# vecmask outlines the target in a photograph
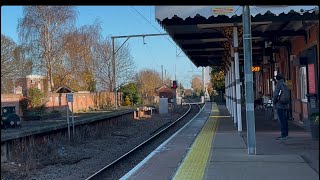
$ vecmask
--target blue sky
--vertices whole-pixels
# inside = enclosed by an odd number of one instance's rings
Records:
[[[165,33],[161,26],[155,21],[155,17],[154,6],[77,6],[78,15],[77,22],[77,26],[79,27],[86,24],[93,24],[93,23],[97,17],[101,21],[102,33],[103,37],[124,35],[145,34],[152,34]],[[195,67],[187,57],[182,53],[177,57],[177,49],[172,39],[168,36],[157,36],[153,37],[145,37],[145,46],[142,38],[131,38],[126,42],[130,44],[131,52],[138,70],[145,68],[150,68],[158,70],[161,74],[161,65],[171,76],[171,78],[174,78],[176,72],[178,82],[182,83],[184,87],[190,88],[190,82],[193,74],[201,74],[201,69]],[[22,18],[22,6],[1,6],[1,33],[12,38],[15,42],[19,42],[17,30],[18,19]],[[140,12],[143,16],[139,15]],[[119,41],[124,41],[124,39]]]

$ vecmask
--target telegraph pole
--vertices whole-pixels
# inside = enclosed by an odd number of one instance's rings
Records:
[[[162,78],[162,85],[163,83],[163,65],[161,65]]]
[[[112,57],[113,75],[114,75],[113,80],[114,84],[115,102],[115,107],[117,110],[117,91],[116,74],[116,68],[115,57],[117,53],[122,47],[129,39],[129,38],[134,37],[143,37],[143,38],[147,36],[157,36],[168,35],[167,33],[164,33],[160,34],[146,34],[136,35],[118,36],[112,36]],[[117,39],[118,38],[126,38],[126,39],[120,46],[116,51],[115,49],[115,39]]]
[[[115,41],[114,37],[112,37],[112,58],[113,74],[114,75],[113,79],[114,85],[113,83],[114,88],[115,98],[115,109],[117,109],[117,97],[116,82],[116,73],[115,58],[115,45],[114,41]]]
[[[175,81],[176,79],[176,63],[175,65]]]
[[[205,70],[203,66],[202,68],[202,90],[204,93],[205,89]]]

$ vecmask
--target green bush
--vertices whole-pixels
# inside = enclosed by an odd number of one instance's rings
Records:
[[[126,95],[124,105],[126,106],[130,106],[131,104],[130,98],[127,96]]]
[[[135,83],[129,83],[129,84],[122,86],[121,85],[120,92],[122,92],[122,96],[124,100],[125,101],[126,101],[126,100],[127,95],[129,99],[131,104],[130,104],[127,106],[132,105],[136,105],[141,103],[141,97],[140,99],[139,94],[137,86]],[[124,103],[122,104],[126,104],[126,102],[122,102]]]
[[[30,88],[28,91],[27,97],[22,99],[19,103],[22,111],[25,115],[30,114],[42,114],[46,109],[45,102],[46,104],[46,94],[36,88]]]
[[[45,102],[46,104],[45,99],[46,95],[40,90],[36,88],[30,88],[28,91],[28,97],[31,108],[36,109],[43,110],[41,109],[45,108]]]

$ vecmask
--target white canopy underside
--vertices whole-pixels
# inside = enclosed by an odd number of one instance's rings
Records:
[[[161,21],[166,18],[170,19],[175,15],[185,20],[185,19],[189,17],[193,18],[198,14],[203,17],[208,18],[212,16],[216,17],[219,15],[225,15],[229,17],[235,16],[240,16],[242,13],[242,6],[156,6],[155,9],[156,15],[156,19]],[[291,10],[298,12],[302,14],[306,12],[310,13],[316,10],[319,10],[318,6],[288,6],[284,5],[282,6],[250,6],[250,10],[251,16],[255,17],[255,16],[259,14],[263,15],[269,11],[277,16],[282,13],[288,14]]]

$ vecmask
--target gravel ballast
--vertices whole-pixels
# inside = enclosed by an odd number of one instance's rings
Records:
[[[85,179],[100,169],[113,161],[134,147],[150,137],[157,130],[167,124],[174,121],[184,114],[189,108],[188,104],[180,107],[176,111],[172,111],[166,115],[154,114],[151,118],[136,120],[126,120],[121,123],[105,128],[101,136],[93,138],[88,138],[72,144],[64,143],[59,144],[52,148],[50,152],[38,159],[35,159],[30,169],[27,174],[25,166],[27,165],[20,162],[7,162],[1,163],[1,174],[2,179],[33,179],[38,180],[42,179],[49,180],[59,179],[74,180]]]

